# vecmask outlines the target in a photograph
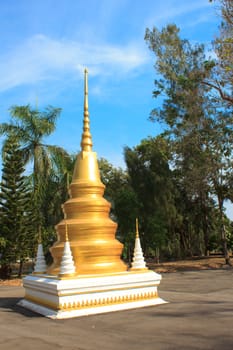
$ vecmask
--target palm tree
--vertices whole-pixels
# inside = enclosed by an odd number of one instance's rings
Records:
[[[34,204],[36,212],[38,230],[42,223],[41,209],[45,195],[46,183],[49,176],[56,166],[56,163],[59,158],[59,168],[61,165],[63,160],[67,155],[66,151],[62,148],[57,146],[45,144],[43,141],[45,137],[50,135],[55,129],[56,125],[56,121],[61,112],[60,108],[47,107],[44,111],[40,111],[36,108],[35,110],[29,105],[24,106],[14,106],[10,108],[11,119],[10,123],[4,123],[0,124],[0,135],[4,135],[8,137],[12,134],[17,139],[20,145],[24,159],[24,164],[32,163],[33,167],[33,171],[31,175],[32,183],[34,191]]]
[[[46,193],[46,199],[44,202],[44,209],[43,214],[46,221],[46,226],[53,226],[57,224],[63,217],[62,204],[68,199],[69,187],[71,181],[75,163],[76,159],[76,154],[72,154],[62,158],[58,157],[56,160],[56,169],[51,171],[46,184],[47,188]]]

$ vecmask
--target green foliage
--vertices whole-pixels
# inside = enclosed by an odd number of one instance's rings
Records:
[[[137,146],[133,149],[125,148],[125,158],[131,186],[137,197],[139,218],[141,230],[141,240],[146,256],[150,252],[156,250],[156,247],[161,249],[166,245],[169,234],[171,223],[175,216],[176,210],[174,204],[172,176],[168,161],[169,151],[169,145],[163,137],[160,136],[156,138],[149,138],[144,140]]]
[[[128,177],[126,172],[121,168],[120,167],[116,168],[105,159],[101,157],[98,161],[100,172],[101,179],[103,183],[106,187],[104,195],[105,195],[105,197],[111,201],[114,200],[117,191],[119,191],[126,186],[127,186],[128,181]]]
[[[217,8],[221,17],[221,23],[219,29],[219,35],[214,39],[213,44],[213,49],[216,55],[216,60],[210,60],[210,66],[208,63],[206,68],[212,71],[212,75],[211,78],[203,80],[203,84],[205,84],[211,88],[215,93],[214,99],[216,98],[217,100],[221,99],[223,104],[227,107],[231,108],[233,103],[232,91],[233,79],[233,12],[233,4],[232,0],[218,0],[217,3],[221,5],[217,7]],[[215,2],[214,0],[209,2]]]
[[[1,191],[0,195],[1,217],[1,234],[4,244],[0,247],[1,257],[1,265],[9,265],[19,260],[23,262],[30,254],[33,244],[33,226],[32,228],[33,219],[31,207],[31,194],[27,186],[23,175],[24,171],[24,166],[22,157],[22,153],[17,142],[12,138],[7,140],[5,147],[5,153],[2,174]]]
[[[155,68],[160,75],[159,79],[155,80],[156,91],[158,91],[165,96],[162,108],[158,107],[151,112],[151,119],[156,120],[172,128],[172,132],[177,136],[182,119],[186,119],[186,124],[187,132],[190,128],[190,119],[197,118],[204,112],[202,107],[204,90],[210,89],[205,86],[199,84],[208,73],[203,68],[203,64],[206,60],[203,45],[191,45],[188,40],[180,39],[179,34],[179,28],[174,25],[169,25],[160,31],[154,27],[152,31],[146,29],[145,39],[149,47],[154,53],[156,57]]]
[[[156,92],[153,96],[158,97],[158,92],[164,96],[162,107],[154,109],[151,114],[151,120],[161,122],[166,129],[165,135],[170,141],[172,156],[171,160],[175,173],[175,178],[178,197],[176,208],[182,221],[178,229],[178,236],[185,251],[189,251],[193,254],[195,243],[192,237],[199,236],[199,243],[203,239],[205,253],[207,254],[210,245],[209,240],[212,229],[208,218],[213,209],[214,203],[213,198],[217,198],[218,212],[220,223],[219,234],[222,240],[224,254],[227,262],[229,260],[226,245],[226,235],[224,223],[223,203],[230,195],[228,180],[231,176],[233,143],[232,114],[221,104],[219,108],[219,99],[212,96],[213,87],[209,82],[214,78],[216,62],[206,58],[204,45],[193,45],[187,40],[179,38],[179,29],[174,25],[169,25],[160,31],[155,28],[151,31],[147,28],[145,38],[150,48],[156,56],[155,67],[160,76],[155,82]],[[185,209],[179,205],[182,192],[184,196]],[[192,208],[192,215],[188,214],[188,207]],[[201,243],[195,250],[202,250]],[[198,225],[193,219],[198,219]]]
[[[117,221],[118,225],[117,233],[117,237],[124,245],[123,258],[130,261],[132,257],[135,237],[135,221],[139,214],[139,208],[140,206],[138,202],[136,193],[131,186],[129,180],[128,172],[120,168],[116,168],[105,159],[101,158],[99,161],[99,165],[101,177],[102,182],[104,183],[106,187],[104,195],[107,200],[111,202],[112,206],[111,215],[113,219]]]
[[[61,218],[61,206],[65,191],[67,197],[67,185],[70,179],[70,174],[68,168],[68,164],[70,157],[65,150],[57,146],[46,145],[44,141],[45,137],[50,135],[54,131],[56,126],[56,122],[61,110],[50,106],[43,111],[37,109],[33,109],[30,105],[25,106],[14,106],[10,109],[11,119],[9,123],[4,123],[0,124],[0,134],[8,137],[13,135],[19,144],[24,165],[29,164],[33,165],[33,171],[28,181],[31,185],[33,190],[32,197],[33,205],[34,227],[37,237],[40,227],[45,228],[56,223],[58,218]]]

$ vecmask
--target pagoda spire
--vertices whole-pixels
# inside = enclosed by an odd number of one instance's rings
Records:
[[[81,150],[84,151],[92,151],[92,139],[90,131],[90,124],[88,106],[88,71],[85,67],[84,74],[84,111],[83,130],[81,144]]]
[[[46,273],[47,268],[45,259],[43,249],[41,235],[41,225],[39,228],[38,246],[37,252],[36,261],[33,274],[42,274]]]
[[[63,205],[64,219],[56,227],[58,235],[58,241],[51,247],[51,251],[53,258],[53,264],[49,267],[48,273],[58,275],[61,271],[67,274],[67,270],[63,269],[64,264],[62,261],[63,247],[70,245],[72,252],[76,275],[123,272],[127,270],[127,266],[121,259],[121,254],[123,246],[115,237],[117,226],[115,222],[111,220],[110,213],[111,204],[103,197],[105,186],[101,181],[100,173],[96,153],[92,151],[92,140],[90,130],[90,126],[88,108],[88,73],[86,68],[84,74],[84,112],[83,127],[81,141],[81,151],[77,156],[71,183],[69,186],[69,193],[70,197]],[[66,239],[66,230],[65,226],[66,220],[69,231],[69,243]]]
[[[68,234],[68,229],[66,221],[65,222],[65,239],[64,248],[63,252],[62,259],[61,263],[59,276],[62,277],[73,276],[75,272],[75,267],[69,241]]]
[[[139,234],[138,223],[138,218],[136,218],[136,238],[139,238]]]
[[[138,226],[138,218],[136,218],[136,234],[135,243],[133,260],[131,270],[145,270],[147,269],[146,264],[144,259],[142,250],[140,242]]]

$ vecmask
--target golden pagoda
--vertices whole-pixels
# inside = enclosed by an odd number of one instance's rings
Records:
[[[161,276],[146,267],[141,249],[138,230],[138,223],[136,219],[136,234],[134,256],[132,267],[130,270],[121,259],[122,245],[115,237],[117,224],[110,219],[110,203],[103,198],[105,186],[101,183],[96,153],[92,151],[92,141],[88,108],[88,74],[85,68],[84,75],[84,109],[83,130],[81,140],[81,150],[77,157],[72,180],[69,190],[69,199],[63,204],[64,219],[56,226],[57,240],[50,249],[53,259],[52,265],[44,273],[45,267],[37,266],[42,260],[42,244],[38,252],[36,270],[33,274],[26,276],[23,280],[23,285],[25,289],[25,298],[19,302],[19,305],[51,318],[68,318],[155,305],[165,303],[158,295],[157,288],[160,283]]]
[[[77,275],[87,274],[112,273],[126,271],[127,267],[120,258],[122,250],[122,244],[115,239],[117,224],[110,219],[109,215],[111,204],[103,198],[105,185],[101,182],[96,153],[92,151],[92,139],[90,131],[90,124],[88,108],[88,88],[87,69],[85,69],[84,90],[84,111],[83,130],[81,142],[81,151],[77,157],[72,180],[69,191],[70,199],[64,203],[63,208],[65,220],[61,221],[56,227],[58,240],[50,250],[54,261],[48,272],[57,275],[59,272],[65,237],[65,225],[67,224],[69,231],[69,239],[75,264]]]

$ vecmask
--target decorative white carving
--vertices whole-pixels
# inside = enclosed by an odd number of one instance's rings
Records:
[[[134,256],[133,255],[132,269],[147,269],[146,264],[144,259],[139,237],[136,237],[135,241]]]
[[[61,263],[60,268],[60,275],[73,274],[75,273],[75,267],[71,250],[69,241],[67,241],[69,240],[65,241],[63,254]]]
[[[147,269],[146,264],[144,259],[142,250],[140,242],[138,227],[138,219],[136,219],[136,236],[135,243],[133,260],[131,269]]]
[[[39,243],[38,246],[37,252],[36,263],[34,269],[34,273],[46,273],[47,268],[45,260],[43,251],[43,247],[41,243]]]

